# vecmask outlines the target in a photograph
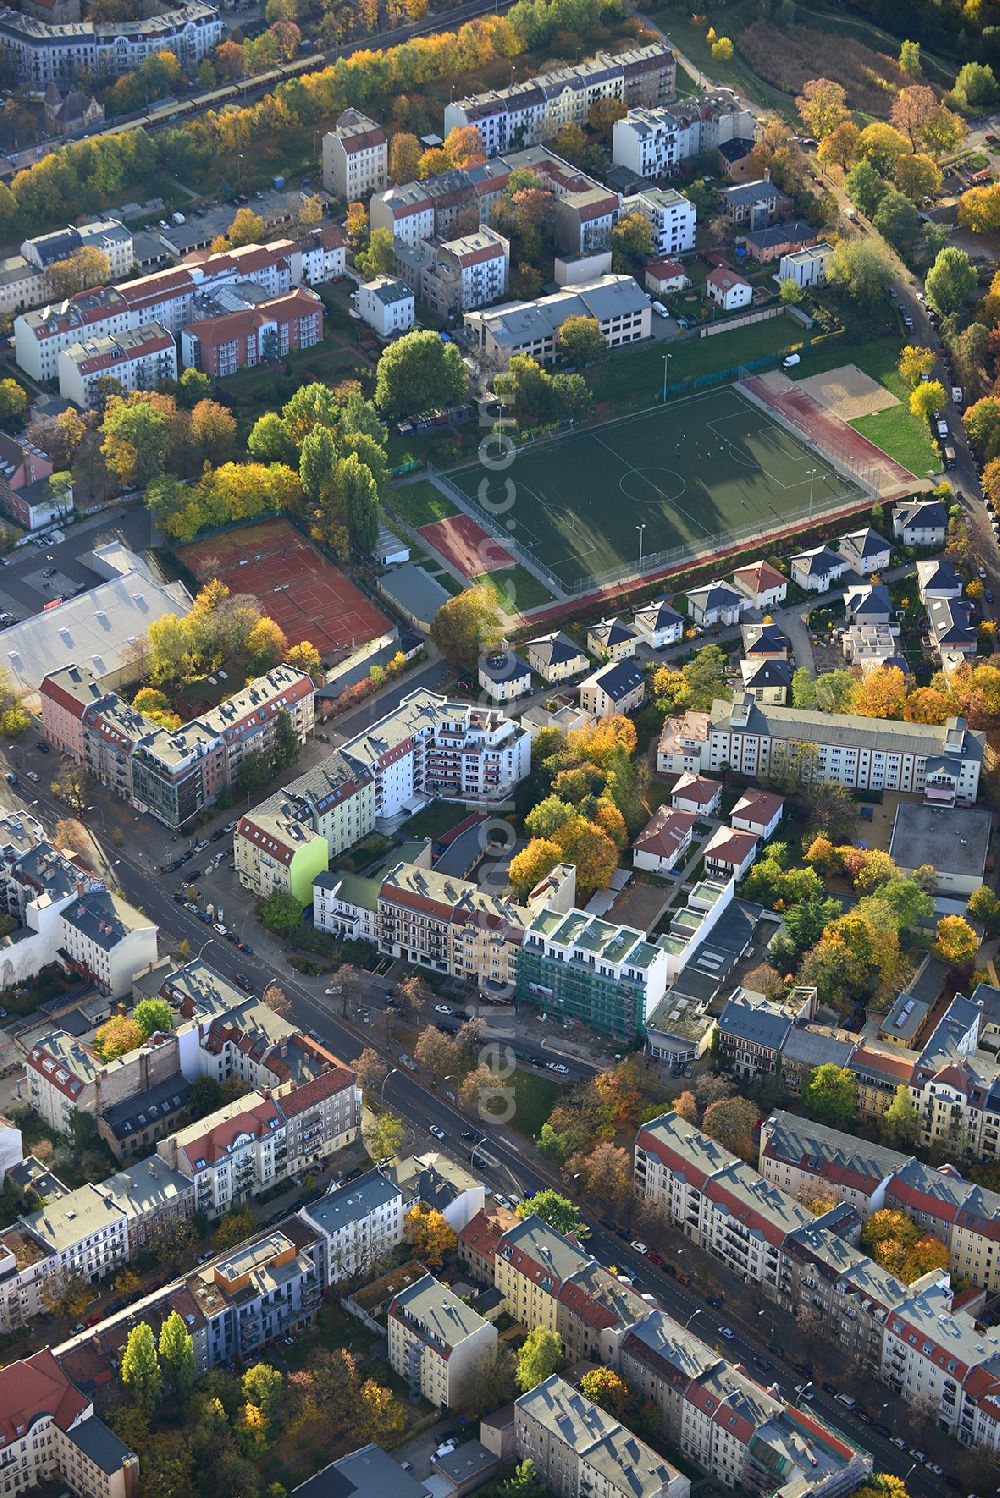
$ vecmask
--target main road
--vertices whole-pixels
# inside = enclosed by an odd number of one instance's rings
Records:
[[[652,1294],[667,1313],[681,1322],[697,1322],[693,1329],[732,1361],[742,1362],[762,1383],[776,1383],[785,1397],[793,1400],[805,1379],[777,1349],[803,1342],[795,1322],[748,1287],[739,1300],[730,1294],[724,1309],[711,1307],[697,1292],[659,1269],[599,1219],[585,1213],[591,1233],[587,1247],[600,1262],[629,1277],[640,1292]],[[186,938],[194,955],[201,955],[226,977],[250,976],[259,993],[270,981],[278,984],[287,996],[292,1018],[305,1030],[314,1030],[344,1061],[353,1062],[370,1041],[333,1012],[331,1001],[259,954],[246,956],[174,900],[166,882],[146,862],[140,844],[142,822],[136,821],[135,842],[109,853],[109,873],[130,900],[174,938]],[[441,1093],[401,1066],[389,1074],[384,1089],[384,1102],[414,1129],[419,1147],[431,1142],[429,1127],[434,1124],[445,1136],[441,1147],[491,1183],[495,1190],[527,1196],[550,1185],[565,1186],[510,1129],[489,1127],[469,1140],[470,1120]],[[940,1498],[940,1488],[929,1472],[821,1390],[818,1373],[811,1408],[874,1456],[876,1469],[908,1477],[908,1490],[921,1498]],[[67,811],[40,782],[21,801],[4,785],[4,800],[25,806],[50,826]],[[920,1445],[946,1468],[955,1447],[945,1436],[928,1429]],[[718,1328],[723,1321],[735,1332],[732,1340],[722,1339]],[[693,1246],[672,1252],[673,1259],[699,1252]],[[886,1406],[905,1413],[885,1388]],[[471,1159],[480,1139],[490,1158],[484,1162],[481,1151]],[[893,1421],[868,1408],[876,1422]]]

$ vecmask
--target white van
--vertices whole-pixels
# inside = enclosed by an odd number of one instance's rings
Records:
[[[793,353],[782,359],[782,368],[787,369],[797,366],[801,361],[801,356],[797,353]]]
[[[659,316],[665,319],[669,316],[668,308],[658,300],[651,303],[652,310]]]

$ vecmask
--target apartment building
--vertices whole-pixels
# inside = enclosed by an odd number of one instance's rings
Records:
[[[3,1465],[0,1474],[5,1493],[22,1493],[50,1482],[69,1488],[81,1498],[138,1498],[139,1459],[94,1413],[93,1401],[72,1383],[51,1351],[45,1349],[0,1368],[0,1436],[3,1442]]]
[[[182,1128],[158,1144],[157,1151],[170,1166],[195,1183],[195,1209],[216,1217],[223,1214],[229,1207],[263,1191],[281,1179],[327,1159],[355,1140],[360,1126],[361,1095],[352,1071],[339,1064],[305,1082],[290,1081],[276,1088],[263,1087]]]
[[[802,290],[824,284],[834,256],[834,247],[826,241],[820,241],[814,244],[784,253],[780,257],[777,275],[779,282],[790,280]]]
[[[115,394],[154,389],[161,381],[177,379],[177,354],[174,336],[158,323],[148,323],[113,336],[95,337],[73,344],[59,352],[57,369],[60,395],[85,410],[103,409],[109,387],[103,382],[112,381],[122,390],[112,389]]]
[[[553,1375],[514,1402],[515,1442],[518,1459],[532,1461],[536,1471],[557,1498],[587,1498],[598,1493],[604,1498],[689,1498],[690,1480],[559,1375]]]
[[[741,105],[732,90],[720,90],[665,107],[638,107],[629,109],[625,117],[615,122],[612,133],[612,157],[614,165],[626,168],[638,177],[649,179],[673,175],[681,162],[736,139],[753,139],[755,127],[753,114]]]
[[[956,994],[915,1060],[908,1085],[919,1116],[921,1145],[942,1148],[953,1147],[985,1162],[1000,1159],[1000,1063],[993,1052],[979,1049],[984,1013],[984,1002]]]
[[[323,1293],[320,1239],[299,1218],[291,1217],[261,1236],[250,1239],[189,1275],[187,1284],[203,1320],[209,1367],[256,1360],[269,1342],[307,1330],[315,1323]]]
[[[652,250],[655,255],[675,256],[694,249],[696,228],[696,206],[678,190],[652,187],[623,199],[621,207],[622,215],[639,215],[649,223],[652,234]]]
[[[907,1401],[927,1409],[938,1426],[964,1445],[996,1457],[1000,1452],[1000,1331],[994,1327],[980,1327],[969,1313],[955,1310],[954,1295],[945,1283],[917,1281],[910,1296],[890,1313],[885,1324],[880,1374],[884,1381]]]
[[[54,485],[49,482],[55,467],[49,455],[25,436],[16,437],[0,432],[0,509],[23,530],[33,531],[65,519],[73,513],[73,485],[61,475]]]
[[[497,1329],[429,1273],[394,1297],[387,1318],[389,1362],[395,1372],[407,1380],[412,1398],[422,1397],[437,1407],[449,1409],[458,1405],[476,1381],[488,1372],[497,1355]]]
[[[0,312],[12,316],[43,303],[52,296],[55,289],[51,268],[71,258],[84,248],[96,248],[108,256],[110,279],[128,275],[134,264],[132,232],[117,219],[94,220],[77,227],[70,226],[23,241],[18,254],[0,259]]]
[[[350,203],[362,200],[371,194],[385,189],[388,169],[388,145],[386,136],[380,125],[357,109],[348,108],[339,115],[334,129],[324,135],[322,145],[323,186],[330,192]]]
[[[516,1003],[534,1006],[544,1013],[570,1018],[622,1041],[643,1034],[646,1019],[664,995],[670,975],[666,950],[647,941],[642,932],[590,916],[578,909],[567,912],[544,908],[533,917],[525,932],[517,960]]]
[[[983,734],[969,729],[963,718],[952,718],[940,726],[900,723],[783,707],[760,707],[745,694],[735,693],[733,703],[713,702],[708,734],[699,767],[713,773],[724,765],[751,779],[767,774],[769,766],[791,758],[800,762],[803,773],[812,778],[829,779],[853,789],[897,791],[922,795],[937,805],[972,804],[976,800],[984,746]]]
[[[614,55],[602,54],[571,67],[564,67],[503,89],[452,101],[444,111],[444,134],[457,127],[471,125],[478,128],[489,158],[509,150],[523,148],[555,135],[568,124],[585,125],[595,102],[618,101],[627,106],[658,106],[674,98],[676,62],[670,49],[656,43]]]
[[[789,1009],[768,1000],[761,994],[741,988],[732,995],[719,1016],[717,1027],[717,1041],[721,1066],[739,1077],[751,1078],[758,1075],[773,1074],[778,1068],[778,1057],[792,1028],[793,1016]]]
[[[517,302],[465,314],[464,323],[474,353],[492,367],[505,368],[513,355],[526,355],[543,364],[551,363],[558,355],[560,327],[568,318],[580,316],[595,319],[609,348],[625,346],[651,336],[651,304],[632,277],[625,275],[606,275],[530,302]]]
[[[310,897],[312,877],[324,867],[320,838],[333,858],[374,829],[376,819],[396,817],[414,798],[441,796],[488,802],[504,798],[530,769],[530,735],[500,710],[450,702],[436,694],[422,689],[408,694],[396,709],[343,744],[330,758],[240,820],[233,841],[240,883],[260,893],[291,888],[295,863],[305,904]]]
[[[560,1318],[558,1293],[561,1285],[589,1267],[593,1261],[574,1240],[559,1233],[532,1212],[502,1235],[496,1247],[495,1260],[495,1286],[502,1294],[509,1313],[524,1326],[558,1332]]]
[[[190,1],[163,13],[135,21],[85,21],[52,25],[31,16],[6,9],[0,15],[0,45],[7,53],[18,79],[42,90],[48,83],[72,81],[82,74],[110,78],[138,69],[147,58],[165,51],[172,52],[183,69],[189,69],[211,54],[224,35],[219,8],[196,0]]]
[[[400,243],[397,247],[397,257],[402,270],[416,289],[418,297],[438,316],[450,318],[498,301],[507,293],[509,281],[509,241],[495,230],[485,226],[472,233],[447,241],[422,240],[414,247]]]
[[[296,286],[287,292],[235,310],[220,310],[185,324],[180,335],[183,367],[199,369],[213,378],[222,378],[244,369],[277,362],[292,352],[313,347],[322,342],[324,335],[324,305],[318,294],[304,286]]]
[[[46,1295],[57,1292],[69,1280],[78,1278],[87,1284],[105,1280],[129,1259],[126,1214],[90,1184],[55,1197],[45,1206],[22,1217],[15,1225],[0,1232],[0,1331],[7,1332],[33,1320],[47,1308]]]
[[[247,752],[271,748],[278,723],[284,713],[301,744],[311,732],[314,721],[314,683],[307,673],[283,664],[249,683],[217,707],[178,729],[163,729],[103,686],[102,678],[92,670],[73,664],[46,675],[40,690],[42,731],[53,745],[86,766],[95,778],[139,809],[150,812],[169,827],[180,827],[216,800],[220,791],[230,787]]]
[[[133,1257],[150,1242],[154,1241],[168,1223],[191,1218],[194,1212],[194,1190],[192,1181],[181,1173],[171,1169],[161,1157],[154,1154],[123,1169],[100,1183],[96,1188],[109,1204],[124,1214],[129,1259]]]
[[[404,1239],[403,1192],[378,1169],[373,1169],[348,1185],[334,1186],[318,1201],[300,1209],[298,1216],[320,1237],[322,1282],[326,1288],[343,1280],[374,1273]]]
[[[263,296],[279,297],[304,280],[304,252],[290,240],[275,240],[262,245],[248,245],[221,252],[208,252],[179,265],[115,285],[96,287],[76,294],[56,304],[22,314],[14,320],[16,362],[32,378],[43,381],[57,378],[59,353],[77,343],[104,337],[116,338],[149,323],[158,323],[176,337],[197,314],[198,298],[218,293],[241,282],[253,281]],[[307,256],[311,265],[316,257]]]
[[[591,1258],[586,1265],[572,1273],[559,1287],[557,1293],[556,1326],[569,1362],[580,1360],[615,1365],[619,1346],[628,1330],[648,1314],[649,1306],[639,1293],[622,1283],[615,1274]]]
[[[653,1311],[624,1338],[617,1367],[630,1388],[659,1409],[664,1438],[722,1487],[787,1494],[805,1490],[821,1498],[850,1493],[872,1473],[872,1457],[853,1448],[843,1436],[828,1429],[807,1406],[800,1408],[759,1384],[662,1311]]]
[[[516,981],[518,957],[530,911],[505,898],[490,895],[471,882],[440,874],[413,864],[399,863],[388,871],[378,890],[377,927],[379,949],[397,958],[489,988],[512,993]]]
[[[951,1164],[939,1169],[922,1164],[913,1157],[872,1144],[826,1126],[811,1123],[777,1109],[763,1124],[760,1139],[760,1170],[765,1179],[795,1195],[828,1187],[840,1200],[848,1202],[862,1219],[885,1208],[898,1210],[949,1246],[952,1273],[995,1293],[1000,1284],[1000,1195],[965,1180]]]
[[[373,329],[380,338],[386,339],[409,331],[415,324],[415,296],[411,288],[398,278],[381,274],[370,281],[361,283],[357,291],[357,310],[362,319]]]
[[[513,1212],[490,1201],[489,1205],[480,1209],[456,1233],[458,1255],[477,1284],[494,1288],[496,1283],[496,1258],[499,1244],[505,1233],[515,1226],[518,1219]]]

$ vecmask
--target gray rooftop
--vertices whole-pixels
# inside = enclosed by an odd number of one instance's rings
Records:
[[[65,1432],[66,1437],[105,1474],[112,1477],[128,1464],[135,1462],[135,1454],[98,1417],[91,1415],[79,1423],[72,1426]]]
[[[855,1048],[855,1043],[819,1030],[795,1024],[782,1047],[782,1056],[786,1059],[811,1068],[830,1063],[840,1067],[845,1067]]]
[[[765,1122],[764,1133],[768,1155],[790,1164],[823,1173],[828,1179],[856,1186],[868,1181],[872,1189],[908,1162],[909,1156],[821,1124],[807,1120],[781,1109],[774,1109]]]
[[[382,1205],[387,1204],[400,1196],[399,1188],[390,1181],[377,1169],[373,1169],[352,1183],[332,1190],[317,1202],[303,1208],[301,1214],[315,1227],[331,1237],[350,1224],[368,1215]]]
[[[104,1229],[124,1223],[124,1215],[121,1209],[105,1198],[94,1185],[82,1186],[40,1209],[25,1216],[23,1221],[33,1235],[55,1252],[59,1252]]]
[[[416,1329],[447,1348],[453,1348],[487,1324],[479,1314],[448,1287],[428,1273],[396,1296],[390,1311],[413,1323]]]
[[[861,718],[848,714],[831,713],[781,706],[765,706],[755,703],[750,705],[747,727],[735,731],[808,742],[855,747],[870,746],[883,752],[930,756],[961,753],[964,758],[982,760],[986,735],[967,728],[963,719],[953,719],[943,725],[926,725],[901,721]],[[731,732],[735,703],[715,700],[710,715],[710,731]]]
[[[788,1012],[757,994],[741,989],[732,996],[719,1017],[718,1024],[722,1035],[742,1040],[776,1051],[780,1049],[791,1027],[792,1021]]]
[[[992,827],[992,813],[984,807],[938,807],[901,801],[896,807],[889,853],[901,870],[908,871],[929,863],[941,873],[981,879],[984,871]]]
[[[371,1443],[332,1463],[293,1489],[290,1498],[427,1498],[427,1491],[423,1483],[417,1481],[391,1456],[375,1444]]]

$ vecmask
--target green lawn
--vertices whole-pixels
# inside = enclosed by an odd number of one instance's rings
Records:
[[[405,839],[418,839],[429,838],[436,840],[464,820],[470,814],[465,806],[443,801],[434,801],[398,828],[400,836]]]
[[[473,505],[505,504],[510,542],[549,568],[565,587],[583,587],[612,582],[636,567],[641,541],[644,561],[668,552],[677,560],[715,544],[732,530],[764,535],[806,511],[812,481],[816,501],[823,506],[852,489],[818,455],[730,386],[716,386],[598,427],[581,429],[523,449],[504,479],[487,480],[488,493],[482,493],[483,469],[475,464],[452,472],[450,479]],[[518,602],[527,605],[529,596],[518,592]]]
[[[941,464],[934,452],[929,424],[911,415],[908,404],[909,389],[898,373],[896,366],[902,344],[897,334],[882,334],[859,344],[822,345],[805,353],[800,365],[790,372],[792,378],[803,378],[853,363],[897,397],[900,404],[873,415],[859,418],[850,423],[856,430],[918,477],[925,477],[929,470],[937,474]]]
[[[391,490],[388,502],[389,507],[403,520],[416,528],[458,514],[456,507],[443,493],[427,480],[418,480],[412,483],[399,486]]]
[[[515,1112],[510,1122],[520,1132],[528,1137],[536,1137],[559,1100],[563,1090],[560,1084],[548,1077],[535,1072],[518,1069],[514,1076],[514,1090]]]
[[[491,586],[497,594],[501,605],[507,613],[523,612],[553,601],[553,594],[524,566],[518,562],[514,567],[482,575],[474,579],[472,583]]]
[[[619,351],[585,375],[596,401],[621,402],[637,394],[652,400],[658,397],[662,388],[664,356],[669,353],[668,384],[673,385],[702,375],[718,373],[765,356],[776,356],[802,340],[801,326],[786,316],[707,337],[668,343],[657,341],[647,342],[637,348]]]

